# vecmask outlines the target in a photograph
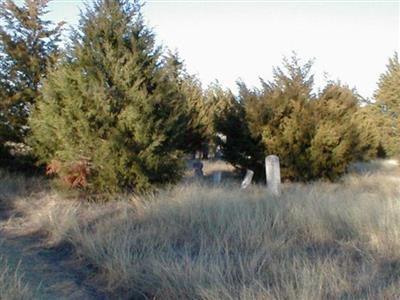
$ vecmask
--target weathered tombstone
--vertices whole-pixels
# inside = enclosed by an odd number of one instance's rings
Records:
[[[227,141],[227,136],[223,134],[219,133],[216,133],[216,136],[219,141],[225,144]]]
[[[221,171],[217,171],[213,173],[213,183],[216,184],[220,184],[222,175],[222,172]]]
[[[270,155],[265,158],[266,176],[267,186],[268,190],[270,190],[273,195],[280,195],[281,189],[280,184],[281,186],[280,167],[279,160],[278,156],[274,155]]]
[[[247,169],[245,177],[241,184],[241,189],[245,189],[251,184],[254,173],[252,170],[248,169]]]
[[[220,159],[222,156],[221,146],[220,148],[219,144],[216,148],[215,154],[215,158],[218,159]]]
[[[200,161],[195,161],[193,164],[194,171],[195,177],[202,178],[203,176],[203,163]]]

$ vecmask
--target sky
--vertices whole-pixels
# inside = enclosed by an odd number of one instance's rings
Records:
[[[316,86],[321,87],[328,80],[338,80],[356,88],[362,97],[371,98],[377,88],[377,82],[380,74],[384,72],[389,58],[400,49],[400,0],[388,1],[352,1],[336,0],[307,1],[229,0],[148,0],[143,8],[143,12],[146,22],[156,32],[157,42],[172,50],[177,50],[184,61],[188,71],[197,75],[205,86],[217,79],[223,86],[236,90],[236,82],[239,78],[250,86],[260,86],[258,79],[271,80],[273,67],[281,64],[283,56],[289,56],[294,51],[304,60],[315,59],[314,69]],[[64,20],[70,25],[76,25],[79,18],[79,7],[83,8],[83,0],[53,0],[49,6],[50,12],[48,17],[54,21]]]

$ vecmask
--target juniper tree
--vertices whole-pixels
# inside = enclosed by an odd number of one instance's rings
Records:
[[[313,76],[311,72],[312,60],[303,64],[294,56],[290,59],[285,59],[283,68],[274,68],[274,79],[268,82],[262,81],[262,89],[248,89],[243,82],[239,84],[240,91],[237,103],[225,118],[220,118],[220,126],[229,138],[233,137],[240,141],[245,141],[245,147],[241,144],[238,148],[224,146],[224,155],[236,166],[242,166],[252,164],[259,177],[264,164],[263,157],[270,154],[278,155],[281,163],[281,174],[284,179],[299,181],[305,181],[320,178],[335,179],[345,171],[347,165],[353,160],[374,157],[376,150],[376,142],[368,139],[375,137],[372,131],[364,132],[360,130],[371,127],[368,122],[359,123],[365,116],[360,113],[359,98],[356,92],[340,84],[331,82],[318,94],[313,94]]]
[[[314,178],[325,178],[334,179],[345,172],[347,165],[354,160],[362,158],[362,153],[367,150],[363,148],[363,143],[368,143],[368,141],[360,141],[360,128],[355,121],[354,117],[357,113],[359,108],[359,98],[355,91],[344,85],[339,82],[329,82],[319,96],[317,101],[313,102],[314,117],[316,124],[315,132],[312,138],[311,144],[309,149],[310,161],[312,168],[311,173]]]
[[[305,180],[310,179],[310,162],[308,156],[308,151],[315,128],[315,120],[313,120],[310,104],[315,98],[312,92],[313,84],[313,74],[311,73],[312,61],[302,64],[298,58],[294,55],[290,59],[284,59],[284,68],[279,67],[274,69],[274,81],[263,84],[263,92],[261,96],[267,105],[267,112],[266,122],[262,127],[262,139],[265,146],[265,150],[266,154],[274,154],[280,157],[282,172],[282,177],[293,180]]]
[[[215,121],[215,127],[216,131],[223,134],[227,140],[219,140],[218,143],[221,147],[224,159],[233,165],[237,169],[244,173],[246,169],[250,169],[254,171],[256,175],[256,179],[265,178],[263,170],[264,153],[264,149],[261,143],[261,136],[253,133],[250,127],[255,122],[249,122],[249,113],[246,109],[253,106],[254,102],[246,106],[246,101],[253,98],[251,96],[252,92],[246,87],[244,83],[239,83],[239,95],[237,99],[232,96],[226,99],[226,106],[216,114]]]
[[[179,136],[175,142],[177,149],[178,149],[186,153],[192,153],[204,139],[204,127],[200,119],[200,115],[203,110],[198,106],[203,100],[202,90],[200,82],[196,80],[194,76],[187,73],[181,60],[177,52],[173,53],[169,51],[168,54],[163,57],[164,62],[162,67],[169,75],[170,82],[174,84],[176,100],[180,105],[180,125],[184,125],[175,129],[179,131]]]
[[[357,159],[361,161],[366,161],[374,159],[378,157],[384,158],[386,155],[382,145],[382,135],[381,128],[383,128],[382,122],[381,113],[378,106],[370,102],[363,106],[358,107],[357,112],[352,116],[352,121],[355,125],[357,127],[359,144],[358,147],[358,152]]]
[[[182,83],[182,90],[190,107],[191,117],[188,125],[191,129],[190,134],[186,141],[186,144],[191,146],[193,151],[203,151],[203,158],[208,158],[209,147],[215,148],[217,143],[218,135],[218,131],[216,127],[216,122],[226,108],[230,106],[233,96],[231,92],[222,88],[218,82],[211,83],[204,91],[197,77],[186,74],[184,81]]]
[[[389,59],[386,72],[381,75],[378,84],[378,89],[375,94],[376,104],[380,112],[378,122],[380,123],[381,133],[381,143],[387,155],[391,156],[400,154],[400,64],[397,52],[393,57]]]
[[[200,81],[194,76],[186,73],[180,83],[180,90],[186,99],[188,106],[190,118],[187,125],[189,128],[188,134],[185,138],[185,147],[187,151],[192,153],[192,155],[201,150],[202,146],[206,143],[208,139],[207,128],[208,112],[206,104],[206,100],[202,86]]]
[[[274,80],[270,82],[261,81],[262,89],[249,89],[243,82],[239,82],[239,96],[236,104],[231,107],[219,121],[219,128],[227,136],[227,140],[238,141],[233,145],[223,145],[224,156],[235,166],[241,169],[249,168],[256,171],[256,177],[263,178],[264,159],[267,154],[277,154],[281,160],[282,174],[284,178],[299,180],[306,179],[310,176],[308,155],[306,150],[310,144],[315,125],[310,108],[310,101],[313,97],[312,92],[313,77],[310,73],[312,61],[302,65],[295,55],[290,59],[284,59],[284,68],[274,68]]]
[[[217,80],[208,86],[204,93],[205,101],[203,107],[203,112],[205,116],[204,122],[206,129],[206,138],[205,143],[203,146],[203,158],[208,158],[209,147],[212,150],[216,150],[216,147],[220,138],[218,136],[220,132],[218,131],[216,122],[222,117],[223,112],[232,107],[232,102],[234,101],[234,97],[232,93],[229,89],[224,89]]]
[[[155,46],[154,33],[144,25],[139,3],[122,0],[98,0],[81,14],[79,29],[74,33],[71,49],[66,58],[50,72],[43,88],[43,95],[31,119],[32,133],[31,144],[40,159],[50,165],[48,171],[61,175],[70,185],[97,191],[116,192],[130,190],[141,191],[154,185],[175,181],[180,177],[183,165],[181,158],[182,137],[187,135],[187,103],[179,90],[178,81],[179,71],[178,62],[172,62],[173,58],[165,59],[161,49]]]
[[[28,130],[27,122],[32,106],[40,95],[40,82],[46,75],[47,67],[55,62],[59,53],[59,46],[62,23],[56,25],[45,19],[49,0],[26,0],[22,6],[18,6],[12,0],[5,0],[0,3],[0,148],[6,141],[23,142]]]

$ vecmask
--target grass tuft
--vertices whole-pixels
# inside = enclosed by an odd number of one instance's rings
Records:
[[[31,290],[29,286],[23,282],[23,278],[19,271],[17,266],[16,270],[11,270],[11,269],[7,261],[2,257],[0,257],[0,299],[15,300],[29,300],[34,299],[34,294],[33,290]]]

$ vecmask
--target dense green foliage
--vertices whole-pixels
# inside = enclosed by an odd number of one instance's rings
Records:
[[[82,187],[91,190],[112,192],[128,190],[143,190],[162,183],[175,181],[180,177],[183,165],[181,157],[184,143],[190,129],[186,124],[190,121],[189,107],[179,86],[180,66],[175,56],[162,56],[161,50],[155,46],[153,33],[145,26],[140,13],[140,4],[122,0],[98,0],[81,15],[79,28],[73,37],[73,44],[65,59],[50,72],[43,88],[43,98],[38,103],[31,119],[32,133],[31,144],[40,159],[48,164],[48,173],[58,173],[68,185]]]
[[[195,76],[186,74],[184,78],[181,82],[181,90],[186,99],[190,108],[190,121],[187,126],[190,126],[190,136],[187,137],[185,143],[188,149],[194,152],[201,152],[201,157],[207,159],[209,152],[216,153],[216,149],[218,142],[218,132],[216,120],[217,120],[223,115],[222,112],[229,108],[235,100],[232,92],[221,87],[221,85],[217,82],[212,83],[205,89],[203,89],[199,81]]]
[[[345,172],[347,165],[354,160],[363,158],[364,144],[370,142],[361,140],[361,132],[357,124],[353,118],[359,108],[359,99],[352,89],[337,83],[329,83],[319,96],[318,100],[313,102],[313,109],[315,126],[309,149],[309,161],[311,164],[311,174],[312,178],[322,177],[332,179],[336,178]]]
[[[185,74],[179,84],[180,88],[180,92],[183,94],[187,101],[190,119],[187,125],[189,129],[188,134],[185,138],[184,142],[187,152],[192,152],[192,156],[196,151],[200,151],[208,138],[207,129],[207,115],[208,111],[205,105],[205,101],[204,92],[200,82],[194,75]]]
[[[225,139],[219,139],[218,143],[221,147],[224,159],[229,162],[238,169],[244,171],[248,169],[255,171],[256,178],[265,178],[263,170],[264,152],[263,146],[261,142],[261,137],[257,128],[251,127],[257,124],[253,118],[261,118],[265,111],[262,107],[262,103],[257,98],[253,91],[249,90],[244,83],[239,83],[239,96],[237,100],[232,96],[225,99],[226,104],[224,108],[214,120],[216,131],[225,136]]]
[[[369,102],[364,105],[358,108],[354,114],[352,120],[355,125],[358,129],[358,138],[361,142],[357,150],[358,154],[360,160],[368,161],[378,157],[382,158],[387,156],[382,146],[382,118],[379,118],[380,112],[377,105],[373,103]]]
[[[59,53],[58,43],[59,43],[62,23],[55,25],[44,18],[47,12],[47,7],[49,0],[26,0],[23,6],[19,6],[10,0],[5,0],[0,3],[0,118],[0,148],[6,141],[23,142],[28,131],[27,120],[32,106],[40,95],[40,82],[46,75],[47,67],[55,62]]]
[[[381,132],[381,142],[383,149],[387,156],[400,155],[400,64],[398,54],[396,53],[389,61],[386,72],[382,74],[378,83],[378,89],[375,96],[377,103],[376,103],[379,113],[375,115],[377,122],[380,126]]]
[[[310,169],[309,153],[308,149],[310,145],[314,129],[314,124],[312,116],[312,102],[315,98],[311,91],[313,82],[313,77],[310,73],[311,65],[311,61],[301,67],[295,57],[292,62],[284,60],[284,65],[285,69],[277,68],[274,71],[274,78],[273,82],[265,83],[261,95],[262,100],[268,108],[267,112],[266,122],[260,124],[262,140],[267,154],[274,154],[279,156],[282,167],[282,177],[297,180],[304,179],[310,179],[312,173]]]
[[[295,56],[290,60],[284,59],[284,68],[275,68],[273,82],[262,82],[262,89],[248,89],[244,84],[240,83],[240,96],[235,108],[227,112],[222,120],[225,125],[219,126],[221,132],[227,136],[227,143],[223,143],[224,155],[227,160],[241,168],[251,168],[258,170],[262,169],[264,155],[274,154],[280,157],[283,179],[304,181],[319,178],[334,179],[345,172],[347,165],[353,160],[366,158],[365,152],[369,151],[369,156],[373,157],[376,150],[376,143],[370,144],[370,140],[362,140],[362,125],[356,122],[362,120],[360,115],[357,119],[359,108],[359,98],[354,91],[339,83],[331,82],[318,94],[313,94],[313,77],[311,73],[312,61],[302,65]]]

